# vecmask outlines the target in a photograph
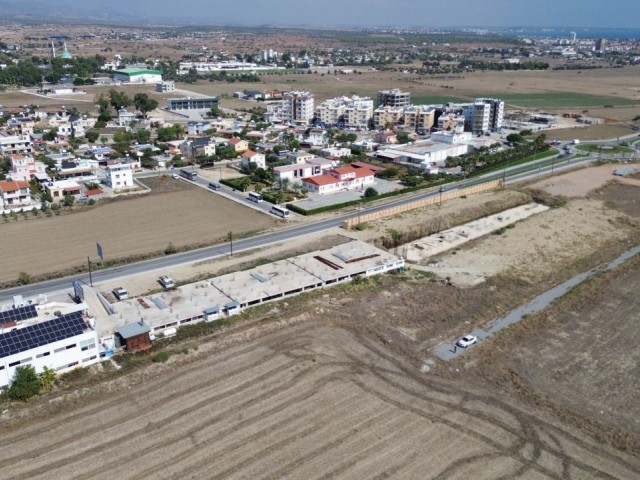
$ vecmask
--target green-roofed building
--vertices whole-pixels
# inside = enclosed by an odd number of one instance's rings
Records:
[[[125,68],[114,71],[113,79],[117,82],[130,83],[158,83],[162,82],[162,72],[156,70],[133,68]]]

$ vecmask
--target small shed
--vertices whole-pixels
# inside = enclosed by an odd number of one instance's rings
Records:
[[[127,350],[134,351],[136,350],[143,351],[151,348],[152,346],[149,334],[150,328],[142,322],[137,322],[135,323],[127,324],[117,330],[116,335],[121,342],[120,343],[125,345]]]
[[[218,320],[220,316],[220,306],[216,305],[203,310],[204,318],[204,320],[208,322],[216,320]]]
[[[228,316],[236,315],[236,314],[240,313],[240,303],[237,301],[233,301],[231,302],[230,302],[225,305],[225,309],[227,313]]]

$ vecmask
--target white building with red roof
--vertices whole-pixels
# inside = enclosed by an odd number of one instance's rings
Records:
[[[32,201],[29,181],[16,181],[4,180],[0,182],[0,198],[2,202],[2,208],[7,209],[31,205]]]
[[[345,166],[328,170],[326,174],[302,179],[302,186],[309,191],[321,194],[328,194],[346,190],[363,189],[374,183],[374,172],[367,168],[355,168],[351,166]]]

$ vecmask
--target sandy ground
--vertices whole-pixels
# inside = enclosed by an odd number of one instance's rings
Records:
[[[640,186],[640,180],[631,178],[613,176],[614,171],[625,167],[625,165],[617,164],[608,164],[586,169],[582,169],[572,172],[544,179],[529,185],[529,188],[544,190],[554,195],[561,195],[572,198],[577,197],[583,197],[587,196],[589,192],[601,187],[609,182],[617,182],[623,184]]]
[[[221,351],[212,343],[199,346],[193,362],[175,357],[166,364],[149,367],[139,384],[123,391],[114,383],[113,390],[85,407],[72,409],[60,415],[4,430],[0,443],[0,465],[4,478],[209,478],[407,478],[494,479],[498,478],[565,479],[599,478],[634,479],[639,473],[637,460],[601,447],[582,436],[494,396],[418,374],[374,344],[338,327],[304,324]]]

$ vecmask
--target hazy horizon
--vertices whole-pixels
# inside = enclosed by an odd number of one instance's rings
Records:
[[[563,27],[636,29],[640,11],[640,3],[636,0],[617,0],[615,8],[606,2],[591,0],[539,0],[535,3],[528,0],[450,0],[446,3],[433,0],[397,0],[393,2],[382,0],[317,0],[313,1],[287,0],[240,0],[234,3],[203,0],[136,0],[96,0],[89,2],[81,0],[0,0],[0,8],[10,13],[61,21],[70,16],[74,20],[83,15],[91,15],[87,20],[121,20],[130,24],[133,18],[141,22],[171,22],[185,24],[220,24],[244,26],[274,25],[287,26],[319,25],[340,27],[375,26],[440,27],[479,27],[494,28],[517,27],[556,28]]]

